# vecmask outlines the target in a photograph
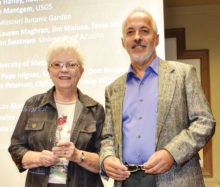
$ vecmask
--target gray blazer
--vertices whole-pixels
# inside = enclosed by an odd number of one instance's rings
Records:
[[[204,186],[204,183],[200,166],[198,151],[205,146],[205,145],[214,133],[215,127],[215,121],[212,115],[210,107],[204,95],[197,77],[195,69],[193,66],[184,64],[179,62],[165,61],[159,59],[159,78],[158,101],[157,125],[155,143],[155,151],[162,149],[168,150],[174,158],[178,166],[173,165],[171,169],[163,174],[157,175],[157,186],[160,187],[180,187],[194,187],[192,186],[200,187]],[[124,74],[107,87],[105,91],[106,107],[106,116],[102,134],[103,138],[101,143],[100,160],[101,164],[103,160],[107,155],[114,155],[122,160],[122,111],[123,101],[126,85],[126,78],[127,74]],[[121,186],[121,182],[116,181],[114,186]]]

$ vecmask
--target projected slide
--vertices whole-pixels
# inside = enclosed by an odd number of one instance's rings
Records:
[[[11,136],[25,101],[32,96],[46,91],[53,85],[49,77],[45,57],[48,45],[56,38],[67,36],[78,40],[82,47],[85,58],[85,71],[79,83],[79,87],[81,90],[94,98],[104,105],[104,91],[105,87],[121,74],[127,71],[130,61],[128,56],[121,44],[121,27],[122,21],[133,8],[138,7],[143,7],[150,11],[157,21],[160,35],[160,44],[157,50],[159,56],[164,57],[163,22],[163,0],[119,0],[21,0],[0,0],[0,141],[1,160],[0,163],[4,172],[0,186],[10,186],[23,186],[24,178],[21,178],[12,161],[7,151]],[[7,177],[9,172],[13,177],[13,182]]]

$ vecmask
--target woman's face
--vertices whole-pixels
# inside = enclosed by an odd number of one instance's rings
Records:
[[[70,90],[70,91],[77,88],[78,81],[79,81],[84,70],[84,69],[80,67],[78,62],[76,56],[72,50],[65,50],[61,49],[63,50],[55,51],[52,55],[51,61],[51,65],[48,69],[48,71],[50,75],[50,77],[54,84],[57,90],[63,91],[66,90]]]

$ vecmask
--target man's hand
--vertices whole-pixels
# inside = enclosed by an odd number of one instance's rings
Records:
[[[109,157],[105,158],[103,163],[106,174],[111,178],[113,178],[115,180],[121,181],[126,179],[130,176],[130,172],[128,171],[126,166],[124,166],[122,162],[117,158],[112,156],[107,156]]]
[[[144,165],[145,171],[145,173],[156,174],[160,174],[165,172],[169,170],[172,166],[174,162],[174,158],[172,156],[167,150],[163,149],[164,150],[160,150],[154,153]]]

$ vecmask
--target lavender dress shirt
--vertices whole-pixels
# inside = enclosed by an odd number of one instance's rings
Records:
[[[142,79],[138,78],[132,68],[132,66],[130,66],[127,76],[126,85],[125,96],[124,96],[122,121],[123,123],[123,162],[126,162],[130,164],[135,164],[140,165],[147,161],[150,157],[155,151],[155,137],[156,133],[157,111],[158,89],[158,69],[159,61],[157,56],[146,69]]]

